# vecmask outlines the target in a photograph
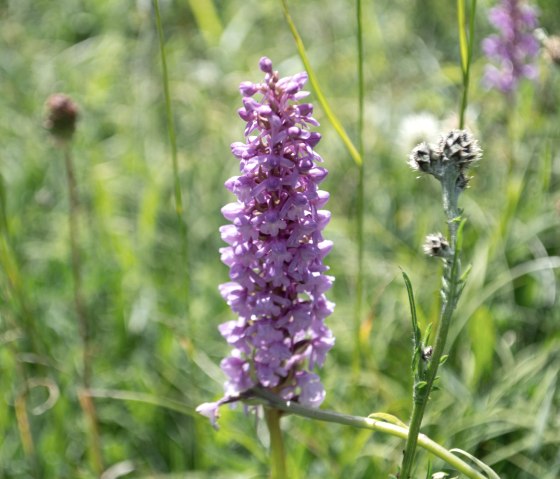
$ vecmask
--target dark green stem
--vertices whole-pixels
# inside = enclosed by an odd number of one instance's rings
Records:
[[[286,479],[285,451],[280,423],[282,413],[279,409],[273,408],[265,408],[265,417],[270,436],[270,454],[271,460],[270,475],[270,479]]]

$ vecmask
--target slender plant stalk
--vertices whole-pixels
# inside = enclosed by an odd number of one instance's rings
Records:
[[[270,448],[271,468],[270,479],[287,479],[286,469],[285,451],[280,423],[282,413],[279,409],[273,408],[265,408],[265,417],[270,436]]]
[[[419,390],[415,387],[413,406],[409,430],[410,432],[407,439],[400,474],[401,479],[407,479],[411,476],[411,472],[420,429],[425,410],[437,373],[444,350],[451,322],[452,313],[455,309],[460,275],[460,263],[456,253],[451,264],[445,266],[444,275],[449,275],[450,280],[449,298],[443,305],[430,364],[425,385]],[[453,247],[457,246],[456,240]]]
[[[466,26],[465,0],[457,0],[457,8],[461,64],[463,87],[463,91],[461,99],[459,119],[459,130],[464,128],[466,110],[468,105],[468,98],[470,79],[470,70],[472,59],[474,40],[474,23],[476,11],[477,0],[472,0],[471,5],[469,23],[469,33],[467,37]]]
[[[159,6],[159,0],[153,0],[160,49],[160,53],[162,65],[162,80],[164,91],[167,127],[171,149],[171,154],[174,182],[174,191],[175,209],[180,229],[182,244],[182,252],[183,258],[181,270],[184,271],[184,286],[185,312],[190,328],[193,323],[190,317],[190,282],[188,262],[189,260],[189,246],[187,225],[184,216],[183,202],[181,186],[179,175],[176,135],[171,104],[171,99],[169,85],[169,80],[163,31]]]
[[[323,110],[328,119],[348,150],[350,155],[358,166],[362,164],[362,156],[349,137],[341,123],[333,112],[320,87],[316,76],[311,66],[301,37],[298,32],[294,22],[289,12],[287,0],[281,0],[284,15],[296,44],[297,50],[308,75],[310,83]]]
[[[452,260],[444,263],[442,292],[443,302],[434,345],[424,384],[415,384],[413,394],[413,406],[409,428],[410,432],[406,442],[400,474],[401,479],[409,479],[411,476],[418,436],[426,406],[436,378],[438,369],[443,356],[452,317],[460,295],[461,281],[461,271],[460,254],[461,246],[458,233],[460,216],[460,211],[457,204],[458,196],[456,192],[456,176],[445,177],[442,183],[444,209],[447,217],[450,240],[454,253]]]
[[[424,385],[414,384],[413,405],[410,426],[410,433],[406,442],[400,474],[401,479],[407,479],[411,476],[418,436],[428,400],[434,383],[446,343],[452,316],[460,295],[460,287],[461,267],[459,255],[458,233],[460,213],[457,203],[456,184],[456,177],[452,177],[449,181],[442,181],[444,209],[447,215],[450,240],[454,253],[452,261],[446,261],[444,265],[442,294],[444,298],[433,351]],[[460,107],[459,124],[460,129],[464,129],[465,115],[467,106],[474,35],[474,21],[476,9],[476,0],[472,0],[471,4],[469,34],[467,36],[466,27],[465,0],[457,0],[457,11],[463,90]]]
[[[363,266],[364,246],[364,235],[363,231],[364,219],[364,175],[365,175],[363,134],[364,126],[364,76],[363,72],[364,56],[363,39],[362,16],[362,0],[356,0],[358,67],[358,131],[357,133],[359,154],[362,160],[358,165],[358,185],[356,205],[357,225],[357,267],[356,292],[354,318],[355,337],[354,372],[358,373],[360,368],[362,352],[361,351],[361,333],[360,335],[364,286],[364,270]]]
[[[81,377],[83,389],[78,392],[80,404],[87,419],[89,435],[91,459],[93,467],[97,474],[101,475],[104,469],[101,448],[101,443],[95,406],[88,392],[91,385],[92,368],[91,361],[91,331],[82,289],[81,259],[79,250],[78,229],[79,199],[71,152],[71,142],[67,141],[63,145],[69,202],[69,221],[72,271],[73,279],[74,300],[82,346],[82,366]]]

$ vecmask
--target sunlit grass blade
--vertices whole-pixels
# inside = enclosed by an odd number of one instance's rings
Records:
[[[310,63],[301,37],[289,12],[287,0],[281,0],[283,8],[284,15],[295,41],[297,49],[303,64],[308,74],[309,80],[312,86],[316,96],[323,109],[326,116],[341,139],[348,150],[356,165],[360,166],[363,161],[362,156],[351,140],[338,118],[333,112],[320,87],[319,83]]]
[[[468,98],[470,78],[470,70],[471,66],[474,41],[474,22],[476,11],[477,0],[471,0],[469,24],[469,34],[467,35],[466,13],[465,0],[457,0],[457,15],[459,35],[459,40],[463,86],[463,91],[461,99],[459,117],[459,128],[463,130],[465,123],[465,116],[468,103]]]

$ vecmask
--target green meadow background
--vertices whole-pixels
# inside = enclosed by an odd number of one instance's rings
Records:
[[[303,70],[278,0],[161,0],[172,106],[178,141],[178,165],[188,234],[188,260],[175,210],[173,176],[155,18],[150,0],[0,0],[0,478],[98,478],[80,402],[82,344],[73,302],[66,179],[62,151],[55,147],[43,125],[47,96],[58,91],[70,95],[79,105],[80,119],[72,148],[80,198],[80,242],[84,292],[92,333],[92,387],[99,425],[104,478],[267,478],[268,440],[264,424],[240,409],[222,408],[221,431],[214,431],[207,420],[193,411],[201,402],[216,400],[223,393],[219,362],[228,349],[216,326],[233,317],[216,289],[229,278],[219,259],[221,207],[233,199],[222,185],[239,167],[229,150],[231,141],[241,141],[244,125],[235,112],[241,105],[237,85],[243,80],[261,81],[258,60],[264,54],[284,76]],[[441,369],[441,389],[433,393],[422,431],[448,448],[460,447],[491,465],[503,479],[560,478],[560,67],[540,57],[537,83],[522,82],[515,97],[507,98],[480,85],[485,62],[479,41],[492,31],[486,16],[492,2],[478,1],[467,125],[479,139],[485,154],[461,200],[467,218],[464,241],[464,262],[473,265],[450,332],[448,363]],[[441,264],[424,256],[421,248],[425,234],[445,230],[438,184],[406,166],[407,154],[417,141],[435,141],[439,132],[456,126],[461,91],[456,4],[434,0],[363,1],[365,87],[365,299],[360,319],[360,368],[352,367],[357,346],[354,326],[355,285],[358,268],[355,211],[358,169],[311,94],[323,139],[317,148],[331,174],[323,185],[331,194],[332,220],[324,235],[335,243],[327,261],[337,280],[328,297],[338,305],[328,321],[337,338],[321,375],[328,394],[322,408],[364,416],[374,412],[389,412],[408,422],[411,407],[411,326],[401,268],[412,278],[422,329],[438,318]],[[289,416],[284,421],[290,478],[381,478],[398,471],[404,442],[366,431]],[[357,138],[357,92],[356,4],[348,0],[310,0],[289,2],[308,54],[329,102],[353,139]],[[560,2],[539,0],[542,28],[560,35]],[[435,136],[422,139],[414,115],[429,114],[437,121]],[[421,452],[415,478],[426,478],[429,458]],[[431,460],[432,471],[447,471],[443,463]]]

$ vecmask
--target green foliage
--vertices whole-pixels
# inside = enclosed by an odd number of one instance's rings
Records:
[[[179,173],[189,234],[190,315],[185,314],[182,232],[176,217],[159,49],[151,1],[8,0],[0,3],[0,137],[1,213],[0,312],[0,478],[93,478],[88,457],[85,420],[78,399],[81,344],[73,308],[64,160],[42,128],[45,99],[60,90],[78,102],[80,114],[73,150],[81,203],[80,228],[85,297],[92,324],[94,398],[99,419],[105,467],[135,468],[130,477],[266,477],[268,458],[262,421],[224,406],[218,433],[192,411],[200,403],[219,397],[223,389],[219,362],[228,348],[215,327],[233,316],[217,292],[217,284],[228,280],[226,268],[219,261],[221,206],[232,199],[222,184],[238,170],[228,144],[241,139],[243,122],[236,120],[239,81],[260,79],[257,60],[266,54],[285,75],[303,69],[279,1],[235,0],[160,2],[177,139]],[[485,155],[460,203],[468,222],[464,232],[462,256],[472,267],[450,330],[450,349],[423,431],[447,447],[458,447],[483,461],[505,479],[553,479],[559,476],[560,393],[557,374],[560,368],[559,243],[560,162],[558,144],[560,70],[543,60],[537,84],[524,83],[513,102],[479,85],[484,63],[475,40],[466,124],[479,138]],[[460,57],[453,2],[398,2],[364,2],[364,56],[365,106],[364,299],[360,333],[364,363],[357,375],[352,366],[356,338],[351,322],[356,271],[354,217],[358,170],[313,96],[323,139],[318,148],[330,173],[323,187],[331,193],[332,221],[325,233],[336,245],[327,259],[337,283],[329,296],[338,306],[329,323],[338,340],[321,374],[327,390],[326,408],[357,415],[377,411],[403,418],[409,416],[411,331],[406,288],[400,280],[400,267],[406,270],[414,287],[418,332],[439,319],[439,266],[420,255],[423,237],[441,224],[439,191],[429,181],[417,180],[406,164],[407,153],[414,145],[401,129],[403,118],[422,111],[435,115],[443,129],[455,124],[461,90]],[[290,478],[387,477],[401,460],[402,440],[288,416],[284,420]],[[348,2],[313,0],[289,3],[323,92],[351,138],[356,138],[357,120],[355,13]],[[16,400],[25,397],[34,453],[24,451]],[[560,30],[558,1],[540,1],[543,23],[550,33]],[[477,7],[476,34],[487,33],[488,0]],[[419,454],[418,478],[428,469],[426,455]],[[55,384],[61,395],[50,405],[53,389],[32,384]],[[436,460],[431,470],[455,474]]]

